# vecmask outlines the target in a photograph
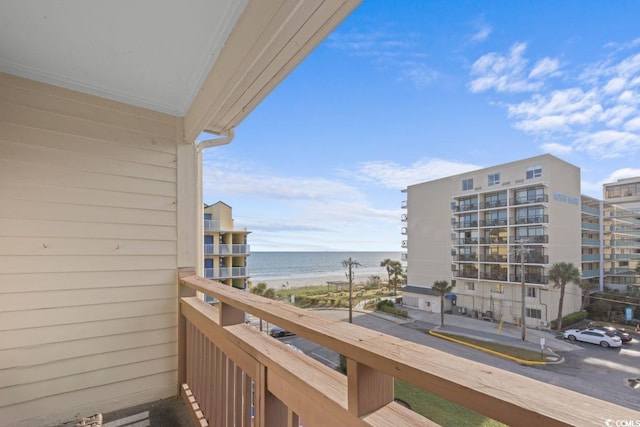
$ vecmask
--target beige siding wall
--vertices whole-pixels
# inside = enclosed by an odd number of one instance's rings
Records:
[[[179,119],[54,87],[0,74],[0,419],[2,425],[47,425],[72,416],[109,410],[176,394],[176,276],[177,260],[176,187],[176,142],[179,131]]]

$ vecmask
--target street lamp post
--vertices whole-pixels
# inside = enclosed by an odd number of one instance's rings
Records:
[[[525,258],[529,251],[529,248],[525,248],[524,244],[528,242],[524,238],[516,242],[520,244],[518,251],[521,261],[521,320],[522,334],[521,338],[523,342],[526,342],[526,306],[525,301],[526,297],[525,276]]]

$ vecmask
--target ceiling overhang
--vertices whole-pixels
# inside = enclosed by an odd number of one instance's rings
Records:
[[[184,135],[186,141],[194,141],[203,130],[224,134],[234,127],[359,4],[361,0],[186,0],[178,2],[167,0],[106,1],[90,0],[7,0],[0,3],[0,71],[185,118]]]

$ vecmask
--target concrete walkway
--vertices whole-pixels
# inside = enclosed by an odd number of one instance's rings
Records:
[[[522,342],[522,329],[516,325],[504,323],[500,326],[499,322],[492,322],[459,315],[445,314],[444,327],[440,327],[440,314],[428,312],[407,307],[396,305],[397,308],[408,312],[409,320],[378,312],[366,310],[362,307],[356,307],[356,311],[368,313],[406,327],[423,330],[435,330],[503,344],[535,351],[540,351],[541,338],[545,339],[545,348],[554,352],[562,352],[573,351],[579,348],[558,336],[554,331],[547,331],[530,328],[526,328],[526,342]]]

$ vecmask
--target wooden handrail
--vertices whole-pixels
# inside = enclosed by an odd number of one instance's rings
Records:
[[[607,419],[640,419],[640,412],[489,366],[355,325],[327,318],[317,313],[255,295],[194,275],[181,275],[180,282],[183,286],[215,298],[225,305],[261,318],[346,356],[350,359],[373,370],[407,382],[436,395],[482,414],[510,425],[559,425],[602,426]],[[263,352],[271,352],[267,348],[261,349],[249,339],[245,350],[254,357],[262,357]],[[378,420],[382,413],[375,411],[363,419]],[[236,334],[240,329],[237,325],[225,328],[230,333],[231,327]],[[243,330],[252,329],[245,325],[241,325]],[[278,370],[277,364],[271,369]],[[350,389],[349,393],[357,392]]]

